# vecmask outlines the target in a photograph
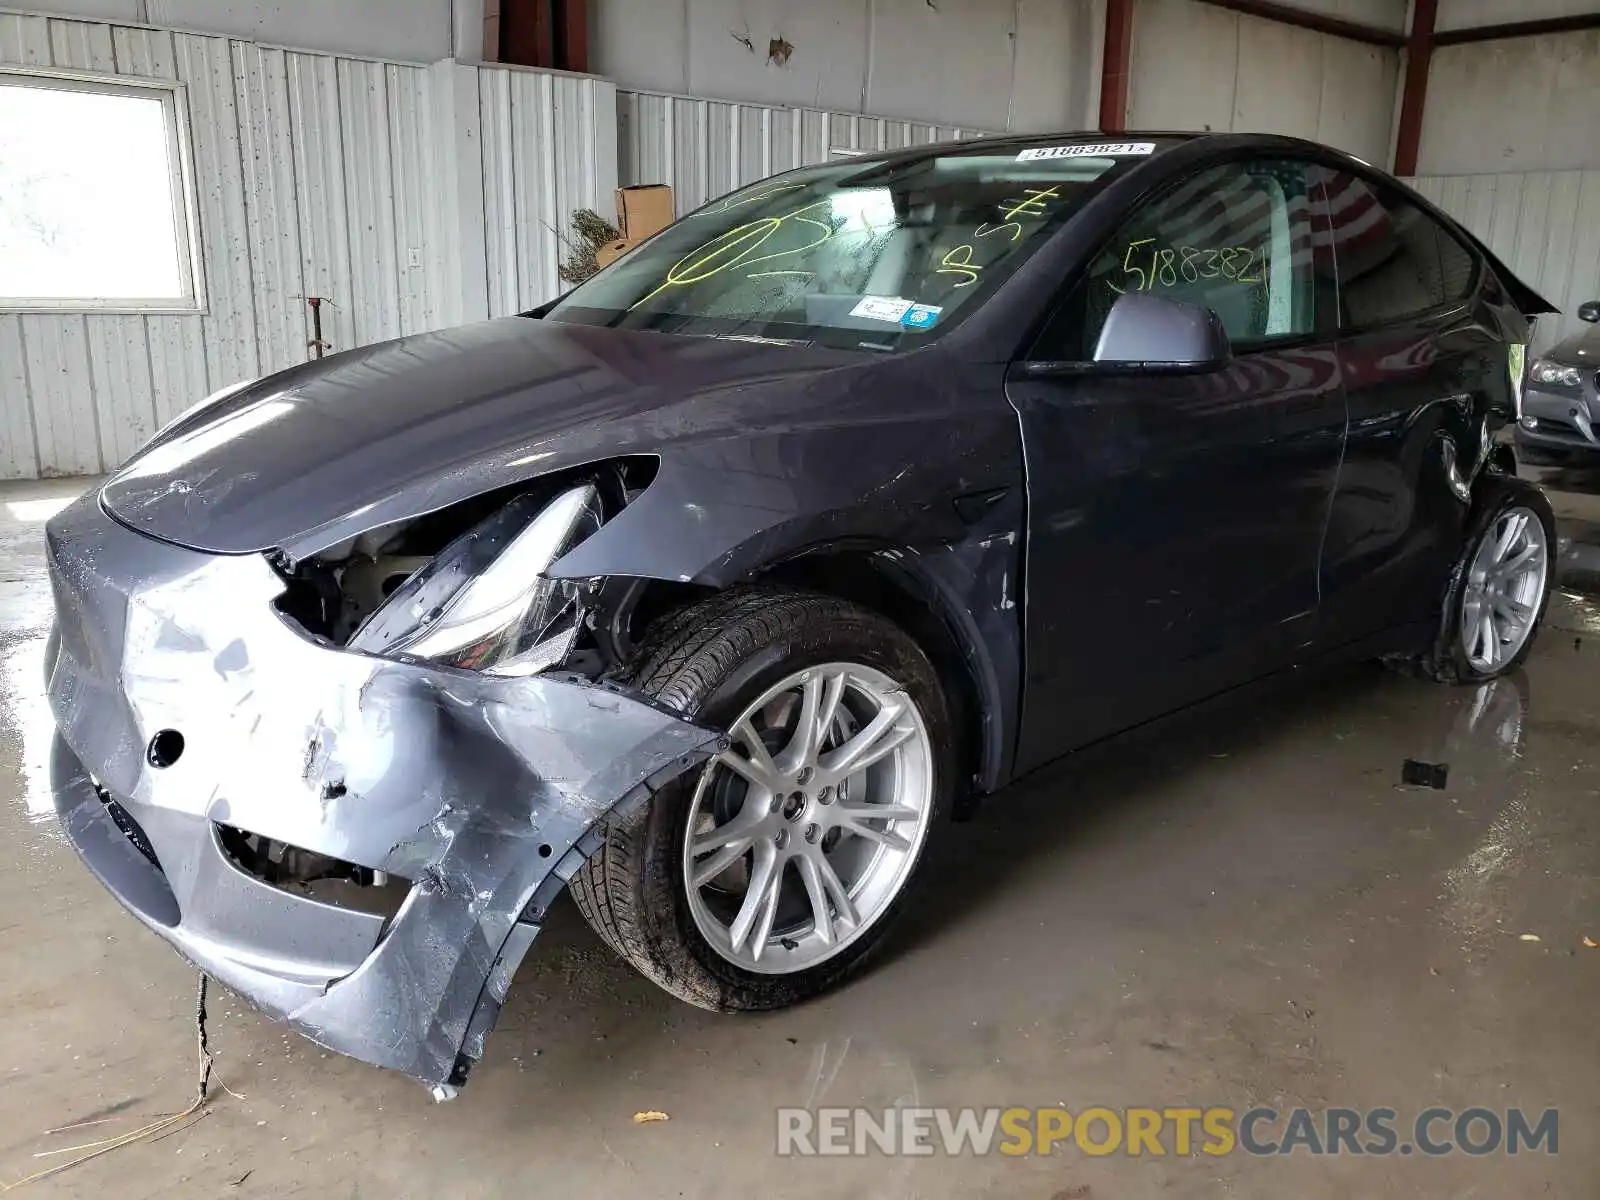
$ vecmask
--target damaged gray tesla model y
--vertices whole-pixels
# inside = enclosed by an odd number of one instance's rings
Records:
[[[1458,225],[1395,181],[1340,153],[1286,138],[1158,135],[1007,139],[911,149],[802,169],[714,201],[542,310],[343,353],[218,393],[165,429],[112,479],[50,522],[47,547],[58,618],[46,665],[57,736],[52,781],[63,827],[91,869],[132,913],[210,975],[321,1044],[451,1091],[479,1059],[514,972],[563,887],[614,950],[675,996],[715,1010],[773,1009],[817,994],[853,973],[883,941],[953,808],[1074,749],[1315,658],[1384,657],[1445,681],[1483,680],[1514,668],[1527,653],[1546,604],[1555,533],[1543,495],[1516,479],[1499,431],[1515,418],[1530,318],[1549,307]]]

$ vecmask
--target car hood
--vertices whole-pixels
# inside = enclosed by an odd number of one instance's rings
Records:
[[[285,549],[300,557],[368,530],[558,469],[615,455],[657,452],[677,442],[735,435],[756,421],[825,421],[842,396],[840,388],[813,386],[819,376],[860,370],[874,361],[858,352],[611,329],[514,317],[409,337],[291,368],[230,393],[173,423],[104,486],[101,502],[113,517],[135,530],[193,549],[229,554]]]
[[[1562,341],[1541,356],[1565,365],[1586,366],[1600,368],[1600,326],[1589,326],[1579,333]]]

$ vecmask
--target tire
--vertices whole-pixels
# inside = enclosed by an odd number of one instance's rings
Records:
[[[697,864],[687,849],[691,814],[702,824],[710,818],[703,797],[734,775],[715,761],[668,784],[648,803],[611,825],[602,848],[572,878],[570,889],[581,913],[602,939],[651,981],[688,1002],[714,1011],[769,1010],[800,1002],[836,986],[868,962],[905,908],[932,833],[945,825],[954,779],[950,714],[935,668],[913,640],[882,616],[835,597],[776,587],[748,587],[723,593],[667,618],[647,635],[626,681],[657,701],[715,728],[730,729],[751,704],[803,671],[826,672],[826,664],[857,664],[862,677],[891,679],[915,707],[927,749],[891,750],[894,787],[907,778],[925,797],[914,844],[899,850],[897,884],[854,932],[847,932],[829,891],[820,903],[839,944],[813,965],[799,963],[799,945],[782,938],[775,918],[768,921],[774,941],[759,940],[781,959],[796,955],[797,969],[758,964],[751,970],[708,941],[706,889],[716,884],[700,884],[691,902],[689,872]],[[785,794],[776,790],[769,809],[751,784],[735,815],[761,810],[770,824],[786,817]],[[811,816],[827,815],[818,805],[821,788],[808,797],[794,792],[793,801],[808,801]],[[819,826],[795,818],[794,837],[809,840]],[[796,859],[821,853],[828,838],[811,847],[791,846]],[[778,888],[797,875],[779,855]],[[875,838],[858,857],[876,862],[889,852],[874,850]],[[856,811],[840,785],[835,812]],[[816,906],[814,867],[801,894]],[[903,768],[914,756],[929,768],[925,776]],[[823,919],[813,916],[812,942],[819,942]],[[740,859],[754,883],[756,858]],[[925,744],[913,735],[906,747]]]
[[[1514,477],[1494,475],[1480,484],[1461,555],[1451,575],[1439,633],[1434,645],[1423,654],[1395,661],[1391,664],[1419,677],[1454,685],[1476,684],[1505,676],[1521,667],[1530,653],[1547,610],[1553,586],[1557,549],[1555,520],[1548,500],[1539,487]],[[1515,511],[1530,512],[1543,531],[1544,569],[1542,589],[1533,610],[1531,627],[1514,653],[1488,667],[1468,653],[1463,634],[1464,621],[1470,619],[1470,593],[1474,585],[1472,566],[1487,538],[1495,537],[1507,515]]]

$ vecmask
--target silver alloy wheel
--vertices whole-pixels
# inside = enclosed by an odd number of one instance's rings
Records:
[[[710,762],[699,780],[689,813],[682,861],[690,911],[699,933],[727,960],[750,972],[787,975],[816,965],[842,952],[883,915],[904,886],[928,833],[933,802],[933,754],[924,720],[910,697],[889,675],[861,664],[831,663],[796,671],[767,690],[732,724],[730,748]]]
[[[1550,555],[1545,527],[1536,513],[1522,506],[1508,509],[1484,534],[1471,563],[1463,600],[1461,642],[1471,666],[1487,674],[1499,670],[1519,654],[1530,637],[1543,604],[1548,581]]]

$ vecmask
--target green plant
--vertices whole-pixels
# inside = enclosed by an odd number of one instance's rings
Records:
[[[571,236],[564,239],[569,255],[559,269],[561,279],[572,284],[578,284],[593,276],[599,269],[596,259],[596,252],[600,247],[621,239],[621,232],[593,210],[581,209],[574,212],[571,219]]]

